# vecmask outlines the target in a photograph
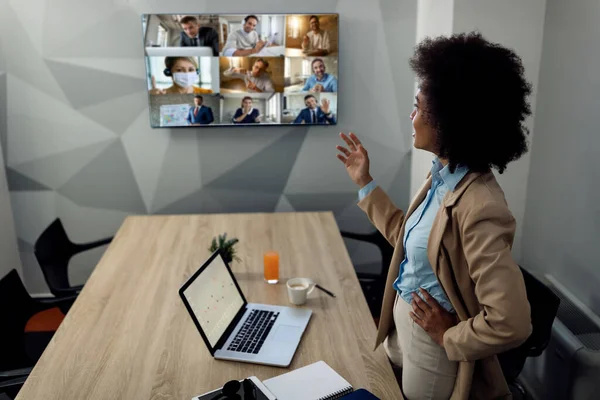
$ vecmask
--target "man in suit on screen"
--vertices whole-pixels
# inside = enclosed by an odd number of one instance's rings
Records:
[[[302,110],[294,121],[293,124],[335,124],[336,122],[335,118],[330,109],[330,103],[328,99],[323,99],[320,108],[314,95],[307,95],[304,99],[307,108]]]
[[[192,16],[185,16],[179,21],[182,29],[178,42],[174,42],[174,46],[187,47],[211,47],[213,52],[213,56],[217,57],[219,52],[219,38],[216,30],[210,27],[201,27],[196,17]]]
[[[190,125],[195,126],[206,125],[211,124],[214,120],[213,112],[211,108],[203,105],[203,97],[200,95],[196,95],[194,98],[194,107],[191,107],[188,113],[187,120]]]

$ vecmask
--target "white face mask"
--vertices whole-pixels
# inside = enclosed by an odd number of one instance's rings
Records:
[[[181,87],[185,88],[193,85],[193,84],[198,82],[198,76],[199,75],[194,72],[183,73],[177,72],[179,73],[173,73],[173,79],[176,84]]]

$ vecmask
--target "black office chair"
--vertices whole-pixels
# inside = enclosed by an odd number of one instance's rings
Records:
[[[41,268],[47,284],[50,290],[56,297],[71,296],[78,293],[83,287],[83,285],[75,286],[70,285],[68,277],[68,265],[71,258],[76,254],[98,247],[108,244],[112,241],[112,237],[89,243],[81,244],[76,244],[70,241],[60,219],[56,218],[44,231],[37,240],[34,247],[35,256]]]
[[[16,397],[19,391],[25,382],[32,368],[23,369],[11,371],[0,372],[0,400],[14,400]]]
[[[77,296],[59,298],[33,299],[27,292],[16,270],[12,269],[5,277],[0,280],[0,331],[2,338],[0,342],[0,393],[5,393],[13,397],[24,382],[33,367],[41,355]]]
[[[386,281],[394,249],[380,232],[377,230],[368,234],[353,233],[345,231],[340,231],[341,235],[346,238],[370,243],[376,245],[379,249],[381,253],[381,272],[358,272],[357,276],[372,315],[377,321],[380,316]]]
[[[529,337],[521,346],[497,355],[505,377],[515,399],[520,398],[524,395],[524,391],[518,382],[517,378],[524,366],[527,357],[536,357],[542,354],[550,340],[553,322],[557,314],[560,300],[555,293],[530,273],[521,267],[526,287],[527,295],[531,310],[532,332]]]

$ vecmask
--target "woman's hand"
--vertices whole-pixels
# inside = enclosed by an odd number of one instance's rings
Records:
[[[151,78],[151,89],[149,90],[149,94],[154,95],[162,95],[166,94],[166,91],[162,89],[157,88],[156,84],[156,80],[154,75],[152,75]]]
[[[412,293],[413,300],[412,305],[413,311],[409,313],[412,319],[422,328],[427,332],[432,339],[442,347],[444,347],[443,342],[443,336],[446,331],[458,323],[457,316],[447,311],[423,288],[419,289],[426,301],[420,298],[416,293]]]
[[[343,154],[338,154],[337,157],[343,162],[352,181],[362,188],[374,179],[369,174],[369,168],[370,164],[367,151],[362,145],[358,138],[354,133],[350,133],[348,138],[344,133],[340,133],[340,137],[344,140],[349,147],[349,149],[339,145],[335,147]]]

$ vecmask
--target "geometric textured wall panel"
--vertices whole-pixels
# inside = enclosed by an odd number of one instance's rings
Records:
[[[156,193],[160,178],[166,153],[170,143],[170,136],[163,131],[159,132],[148,132],[145,128],[147,127],[149,118],[147,110],[144,110],[122,136],[121,140],[123,144],[129,160],[147,210],[153,211],[152,203]]]
[[[58,100],[64,102],[66,101],[65,97],[56,81],[44,63],[42,54],[37,49],[40,43],[34,44],[27,31],[27,27],[21,24],[17,15],[6,0],[0,1],[0,28],[1,32],[0,37],[3,42],[3,58],[6,63],[5,68],[8,73],[18,77],[28,82],[40,91],[51,95]],[[44,4],[37,4],[32,6],[42,8]],[[9,96],[13,93],[9,90]],[[67,26],[62,28],[68,30]]]
[[[116,140],[106,140],[102,142],[37,159],[26,163],[11,166],[13,169],[39,183],[54,189],[61,187],[74,175]]]
[[[0,146],[2,149],[3,155],[2,153],[4,163],[7,163],[7,139],[8,134],[7,117],[7,74],[2,71],[2,58],[3,58],[1,45],[2,41],[0,39],[0,108]]]
[[[45,62],[61,87],[63,91],[74,108],[78,109],[104,102],[110,99],[122,97],[134,93],[143,91],[146,86],[144,76],[137,78],[112,73],[55,61],[47,60]],[[90,82],[105,82],[102,85],[98,84],[93,86],[94,94],[90,94]]]
[[[8,166],[5,171],[9,190],[14,192],[21,191],[34,191],[53,190],[48,187],[35,181],[13,169]]]
[[[221,176],[209,183],[206,187],[215,188],[274,193],[280,194],[285,187],[289,176],[294,165],[299,151],[306,135],[308,128],[294,128],[288,133]]]
[[[198,140],[196,132],[183,130],[163,130],[151,131],[147,134],[166,135],[169,139],[169,144],[161,164],[161,169],[152,204],[152,211],[158,210],[199,190],[202,186],[198,144]]]
[[[33,244],[37,239],[39,235],[56,217],[56,194],[51,191],[38,191],[28,192],[20,191],[18,192],[11,192],[11,205],[13,212],[18,218],[15,219],[15,226],[18,237],[27,242]]]
[[[280,138],[286,132],[285,128],[271,128],[258,131],[250,135],[243,129],[235,129],[228,133],[230,140],[228,143],[227,148],[222,151],[215,151],[215,148],[222,143],[222,133],[218,130],[213,129],[205,132],[198,136],[198,143],[202,174],[202,184],[206,185],[262,150]]]
[[[141,92],[137,92],[117,98],[111,98],[107,101],[78,109],[82,114],[97,122],[113,132],[122,135],[127,129],[136,119],[141,113],[147,110],[148,102],[148,96],[146,91]],[[145,123],[148,124],[148,117],[146,113]],[[122,111],[127,109],[127,113]]]
[[[80,148],[113,139],[116,136],[107,130],[91,128],[82,133],[81,127],[70,123],[70,121],[59,121],[36,116],[34,108],[30,108],[31,113],[17,114],[10,114],[8,118],[8,145],[10,149],[8,160],[8,165],[17,165]]]
[[[332,211],[336,216],[344,211],[346,207],[353,205],[355,206],[358,200],[358,196],[356,191],[341,193],[314,193],[286,194],[286,197],[293,208],[297,210],[314,211]]]
[[[133,213],[145,213],[146,209],[140,193],[123,145],[120,141],[116,141],[78,172],[63,186],[56,191],[81,206],[112,209]]]
[[[291,205],[285,194],[282,194],[274,210],[276,212],[291,212],[295,211],[294,207]]]
[[[411,134],[410,114],[415,80],[406,63],[414,48],[416,32],[416,2],[341,0],[306,0],[296,12],[340,12],[340,21],[340,95],[338,99],[339,124],[335,127],[245,127],[209,129],[152,129],[149,124],[140,14],[156,12],[244,12],[239,3],[178,0],[167,3],[155,1],[39,0],[34,5],[18,0],[0,0],[0,69],[5,69],[7,76],[0,75],[0,89],[7,86],[8,102],[0,101],[0,142],[4,149],[8,180],[27,287],[34,293],[48,292],[32,252],[32,244],[53,219],[60,216],[72,241],[87,241],[113,235],[127,215],[150,213],[207,213],[333,210],[340,228],[365,232],[374,229],[357,205],[357,190],[337,158],[335,146],[341,143],[337,133],[352,131],[361,137],[371,159],[372,173],[399,206],[405,206],[409,185]],[[289,13],[289,3],[258,0],[252,4],[252,10]],[[365,265],[379,257],[358,244],[349,244],[350,256]],[[77,259],[70,277],[82,282],[91,271],[88,258]]]
[[[71,57],[80,58],[84,57],[109,58],[141,58],[143,54],[141,31],[141,15],[126,7],[119,5],[122,1],[68,0],[72,5],[82,7],[78,3],[86,3],[85,14],[90,17],[85,20],[85,26],[81,26],[81,31],[68,37],[62,36],[62,41],[66,43],[61,47],[53,46],[51,57]],[[115,11],[105,16],[93,14],[97,7],[105,9],[112,7]],[[180,8],[178,12],[186,11]],[[169,12],[163,8],[162,12]],[[100,34],[102,39],[98,40]]]

